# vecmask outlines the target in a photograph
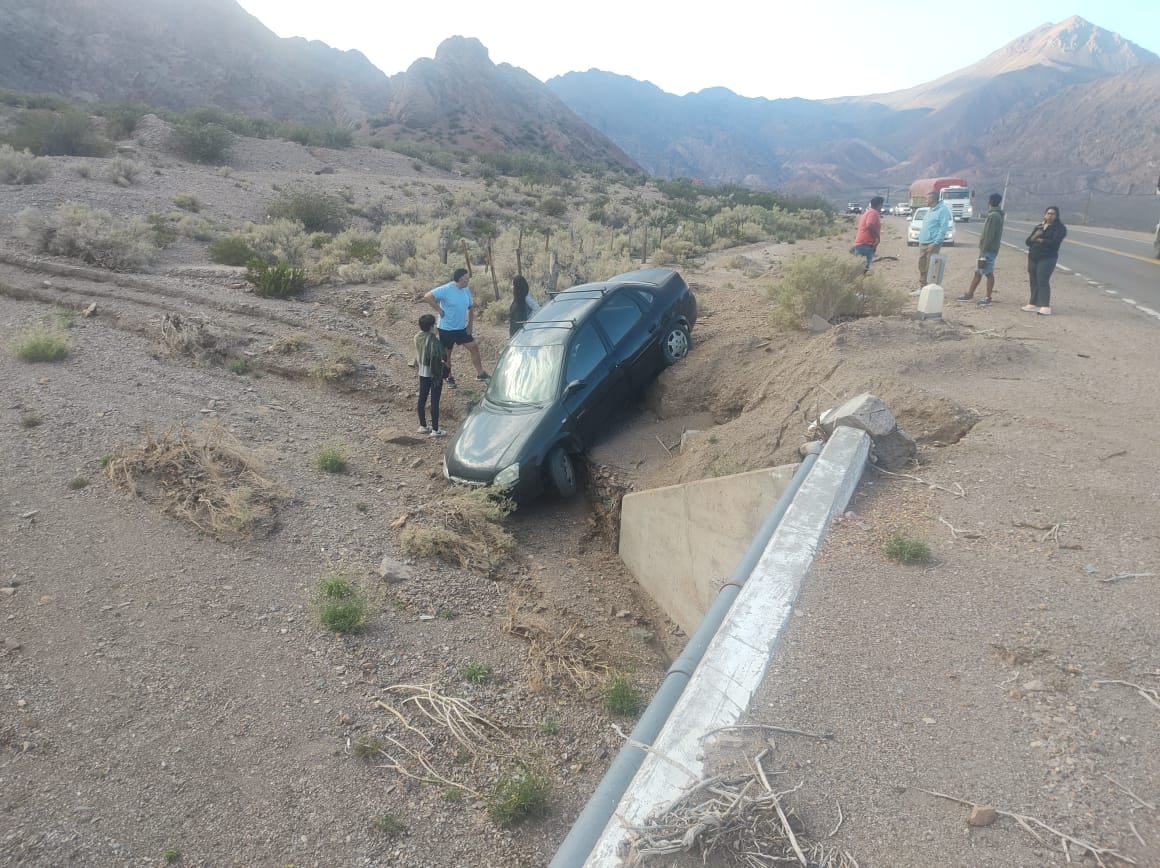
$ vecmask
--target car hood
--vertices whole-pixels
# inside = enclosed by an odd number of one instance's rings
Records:
[[[521,409],[509,411],[484,402],[475,408],[448,446],[445,457],[448,473],[461,479],[489,484],[497,473],[522,457],[527,461],[526,450],[552,407]]]

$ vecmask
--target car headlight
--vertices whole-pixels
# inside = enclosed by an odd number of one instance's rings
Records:
[[[520,475],[520,465],[516,463],[501,470],[495,477],[493,481],[493,485],[499,488],[508,488],[518,482]]]

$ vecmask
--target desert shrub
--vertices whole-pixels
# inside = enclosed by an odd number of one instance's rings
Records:
[[[6,137],[8,143],[18,150],[27,150],[36,155],[103,156],[110,150],[111,144],[96,133],[90,116],[82,111],[70,108],[62,111],[31,110],[23,112],[17,117],[13,129]]]
[[[141,171],[140,165],[132,161],[118,157],[110,161],[106,170],[106,177],[113,183],[123,187],[131,186]]]
[[[547,197],[540,204],[540,208],[541,212],[550,217],[562,217],[566,212],[566,205],[559,197]]]
[[[99,105],[94,112],[105,120],[104,130],[106,137],[114,141],[119,141],[129,138],[136,129],[142,117],[150,111],[148,107],[140,104],[132,103],[116,103],[112,104]]]
[[[42,109],[61,110],[69,107],[68,101],[61,97],[55,95],[17,91],[4,88],[0,88],[0,105],[5,105],[17,108],[32,109]]]
[[[216,123],[201,123],[190,120],[183,120],[173,128],[170,139],[170,146],[180,157],[193,162],[211,165],[223,163],[228,159],[234,143],[234,134],[224,126]]]
[[[164,249],[176,242],[179,237],[179,232],[173,220],[167,214],[149,214],[144,218],[152,234],[152,239],[155,246]]]
[[[314,188],[304,187],[296,189],[283,191],[268,207],[268,213],[272,218],[290,220],[301,224],[307,232],[324,232],[335,234],[342,231],[349,221],[348,207],[341,197]]]
[[[324,147],[338,149],[350,148],[353,144],[353,134],[351,130],[337,127],[315,126],[304,124],[286,124],[278,128],[278,136],[305,146]]]
[[[280,262],[295,266],[303,266],[311,246],[310,240],[300,223],[284,219],[277,219],[268,224],[247,224],[242,232],[256,257],[272,264]]]
[[[405,226],[387,226],[380,231],[380,248],[382,255],[400,267],[406,267],[408,261],[415,258],[419,252],[414,228]]]
[[[400,269],[391,262],[383,260],[369,264],[360,262],[339,265],[335,275],[341,282],[351,284],[363,284],[387,282],[396,279],[400,273]]]
[[[175,206],[182,210],[196,213],[201,210],[201,204],[197,197],[191,194],[182,193],[175,196],[173,201]]]
[[[16,150],[8,144],[0,145],[0,183],[22,185],[44,182],[51,173],[51,162],[45,158],[36,156],[27,150]]]
[[[193,214],[175,215],[178,232],[183,236],[199,241],[209,241],[215,238],[219,232],[212,222],[198,215]]]
[[[19,233],[40,251],[75,258],[92,265],[112,270],[125,270],[139,267],[150,260],[154,252],[151,228],[143,220],[118,218],[107,211],[92,208],[84,203],[66,202],[48,217],[34,210],[23,211],[18,220]]]
[[[305,271],[302,267],[281,263],[271,265],[262,259],[254,258],[247,263],[247,269],[244,276],[246,281],[254,286],[254,293],[262,297],[287,298],[299,294],[305,288]]]
[[[31,363],[58,362],[67,358],[70,352],[70,346],[67,337],[57,331],[43,327],[34,328],[19,337],[15,345],[15,354],[19,360]]]
[[[376,262],[382,257],[379,238],[375,233],[357,230],[349,230],[331,238],[324,235],[326,243],[324,254],[334,255],[345,263],[353,262],[370,263]]]
[[[864,274],[864,262],[859,259],[823,253],[816,253],[794,257],[781,280],[770,290],[776,306],[771,316],[773,323],[784,328],[803,328],[814,314],[828,321],[840,318],[897,314],[905,307],[906,299],[899,291],[885,288],[875,276]]]
[[[238,234],[232,234],[214,241],[209,248],[210,261],[220,264],[232,266],[242,266],[247,264],[251,259],[255,258],[255,253],[245,236]]]

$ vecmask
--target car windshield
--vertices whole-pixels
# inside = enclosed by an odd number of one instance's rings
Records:
[[[913,220],[917,222],[922,220],[925,216],[929,209],[927,208],[919,208],[913,212]]]
[[[497,363],[486,392],[486,398],[490,403],[507,406],[542,405],[554,399],[558,392],[563,360],[563,346],[558,343],[540,345],[522,346],[510,345],[503,353]]]

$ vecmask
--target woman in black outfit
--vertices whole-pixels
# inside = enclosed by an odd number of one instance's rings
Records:
[[[531,294],[528,282],[522,275],[518,275],[513,278],[513,301],[509,308],[509,336],[513,336],[523,327],[524,323],[540,310],[540,306]]]
[[[1021,309],[1027,312],[1034,312],[1040,315],[1051,315],[1050,278],[1056,266],[1060,244],[1067,234],[1066,228],[1060,219],[1059,210],[1056,206],[1049,206],[1045,211],[1043,221],[1035,227],[1026,240],[1028,250],[1028,270],[1030,286],[1030,302]]]

